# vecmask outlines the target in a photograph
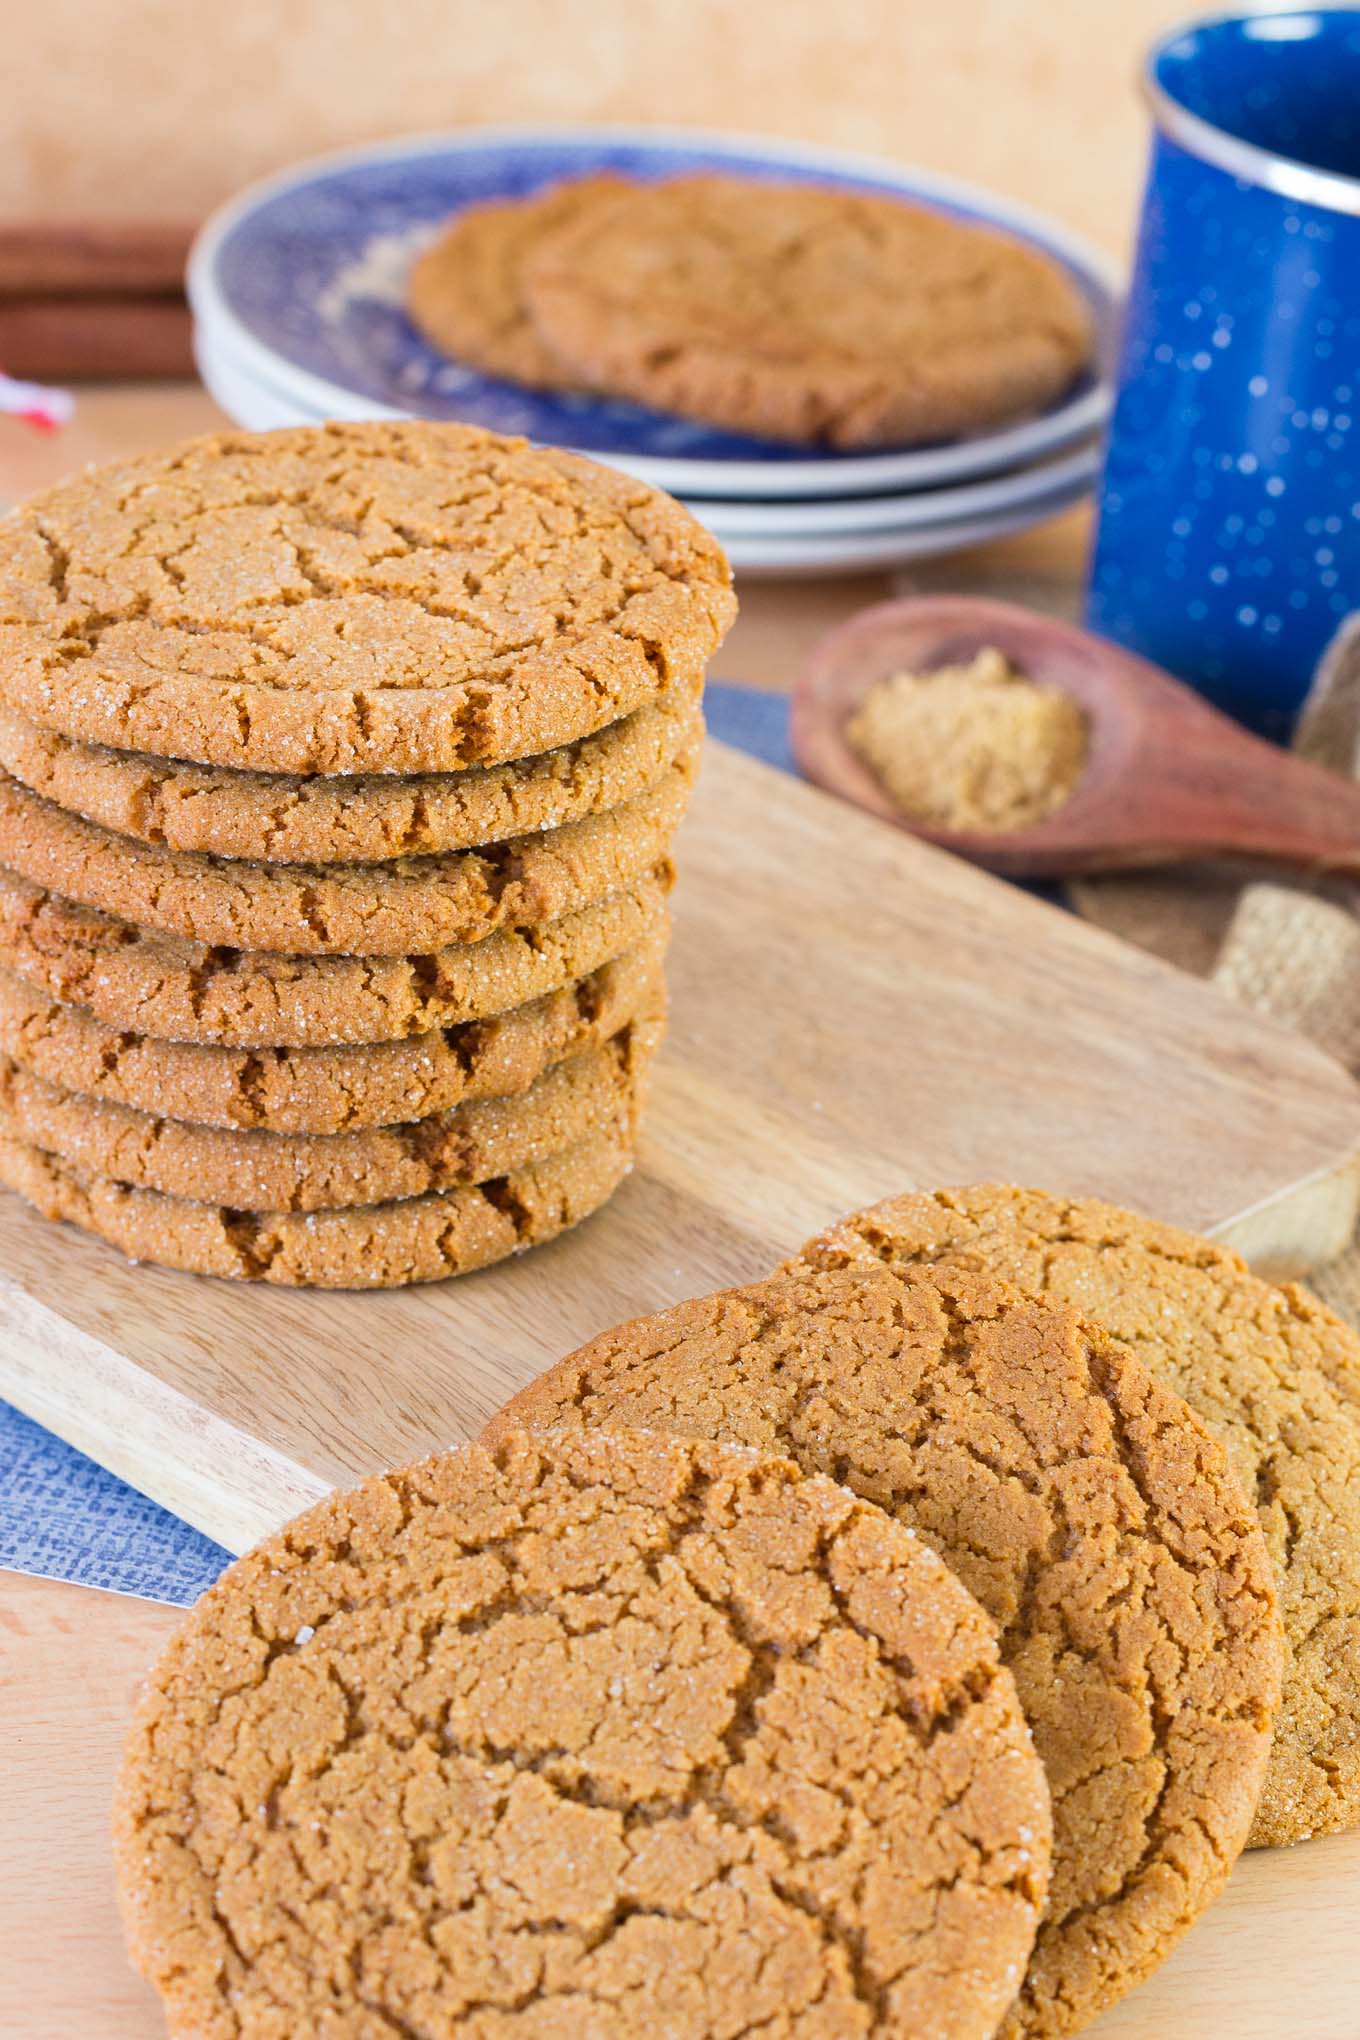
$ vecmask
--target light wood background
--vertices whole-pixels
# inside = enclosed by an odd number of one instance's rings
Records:
[[[1146,129],[1134,81],[1147,42],[1189,10],[1189,0],[803,0],[401,0],[232,0],[49,0],[13,13],[0,76],[0,219],[195,218],[247,180],[312,152],[385,136],[492,121],[636,121],[727,126],[883,153],[990,185],[1048,210],[1118,254],[1126,248],[1137,203]]]

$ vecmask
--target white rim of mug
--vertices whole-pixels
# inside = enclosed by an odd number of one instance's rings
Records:
[[[1255,12],[1235,10],[1189,18],[1157,40],[1150,51],[1142,76],[1142,91],[1158,128],[1192,155],[1222,169],[1240,181],[1327,210],[1360,217],[1360,179],[1325,171],[1238,138],[1185,107],[1160,84],[1154,72],[1163,55],[1179,42],[1206,29],[1232,25],[1253,25],[1262,41],[1270,38],[1259,33],[1263,23],[1305,20],[1331,12],[1360,10],[1308,7]]]

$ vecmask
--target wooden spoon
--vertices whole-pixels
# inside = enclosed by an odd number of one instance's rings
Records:
[[[1360,785],[1253,736],[1160,669],[1091,633],[1011,604],[969,597],[932,596],[889,601],[860,612],[817,645],[792,695],[791,740],[799,765],[812,780],[898,826],[1004,875],[1041,877],[1137,868],[1223,852],[1360,876]],[[845,738],[845,724],[870,686],[885,676],[966,662],[993,646],[1021,673],[1064,690],[1080,703],[1089,721],[1089,750],[1083,774],[1064,806],[1026,829],[1006,832],[951,831],[916,823],[903,815]]]

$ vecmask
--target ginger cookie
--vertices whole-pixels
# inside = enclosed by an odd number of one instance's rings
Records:
[[[499,929],[550,922],[598,902],[639,880],[665,854],[691,797],[698,750],[671,766],[660,785],[620,808],[480,850],[372,864],[318,866],[230,861],[147,846],[69,814],[0,773],[0,864],[73,902],[191,942],[292,955],[399,956],[484,940]]]
[[[168,1041],[108,1026],[83,1009],[57,1002],[0,969],[0,1054],[46,1083],[159,1117],[216,1127],[327,1135],[427,1118],[478,1099],[502,1099],[524,1092],[551,1067],[598,1046],[628,1024],[664,1018],[665,994],[661,942],[654,939],[556,992],[488,1019],[469,1021],[402,1040],[347,1047],[234,1049]]]
[[[525,261],[525,293],[540,339],[592,385],[739,431],[847,449],[909,444],[987,430],[1042,408],[1063,394],[1091,355],[1091,321],[1077,288],[1055,261],[1017,240],[878,193],[711,174],[640,186],[547,235]]]
[[[377,861],[475,848],[567,824],[621,806],[654,788],[682,753],[688,755],[703,731],[698,696],[686,690],[674,690],[588,738],[527,760],[451,774],[342,777],[272,775],[207,767],[80,744],[0,708],[0,766],[36,794],[107,829],[173,850],[255,861],[317,863]]]
[[[46,730],[112,748],[274,773],[450,772],[538,753],[584,737],[677,687],[690,692],[735,613],[723,552],[678,503],[613,469],[461,425],[368,422],[204,437],[170,451],[83,473],[44,492],[0,523],[0,700]]]
[[[134,1962],[162,1996],[171,2029],[235,2040],[311,2035],[440,2035],[442,2040],[727,2040],[754,2033],[792,2040],[987,2040],[1010,1998],[1043,1902],[1049,1826],[1043,1776],[986,1617],[921,1541],[833,1483],[736,1447],[627,1432],[524,1438],[443,1454],[331,1496],[240,1560],[201,1598],[148,1678],[115,1793],[119,1895]]]
[[[414,325],[435,350],[492,375],[531,386],[569,388],[577,381],[544,344],[532,323],[522,290],[524,263],[545,234],[585,216],[602,201],[630,189],[623,179],[602,175],[571,180],[525,197],[470,206],[458,213],[413,265],[407,281],[406,307]]]
[[[1271,1759],[1250,1840],[1257,1845],[1296,1841],[1360,1822],[1360,1338],[1305,1290],[1264,1284],[1229,1249],[1093,1199],[1067,1199],[997,1184],[895,1198],[833,1225],[803,1252],[819,1268],[883,1261],[894,1267],[970,1266],[986,1269],[1030,1295],[1048,1295],[1072,1305],[1113,1333],[1193,1408],[1224,1449],[1248,1497],[1254,1498],[1276,1575],[1288,1655]]]
[[[142,1189],[74,1167],[0,1126],[0,1185],[18,1193],[44,1217],[89,1231],[131,1259],[194,1274],[282,1285],[342,1289],[387,1288],[448,1279],[481,1268],[554,1238],[603,1206],[630,1169],[635,1128],[628,1119],[597,1129],[571,1148],[480,1184],[374,1205],[308,1212],[250,1212]]]
[[[687,1303],[603,1335],[526,1388],[488,1428],[636,1424],[787,1452],[805,1471],[829,1473],[919,1532],[993,1616],[1049,1781],[1054,1807],[1053,1883],[1031,1964],[1002,2036],[1030,2040],[1075,2030],[1146,1975],[1221,1888],[1247,1835],[1267,1762],[1283,1657],[1271,1570],[1259,1527],[1218,1446],[1182,1401],[1111,1338],[1066,1307],[1028,1299],[973,1271],[911,1272],[875,1266],[850,1271],[790,1270],[761,1283]]]
[[[289,1135],[272,1131],[210,1128],[133,1110],[46,1083],[0,1056],[0,1128],[84,1172],[162,1193],[252,1212],[305,1211],[384,1203],[477,1183],[559,1153],[632,1106],[663,1029],[655,1020],[627,1028],[604,1045],[559,1063],[516,1097],[475,1100],[420,1120],[329,1135]]]
[[[235,1047],[308,1047],[387,1042],[503,1013],[562,987],[665,930],[672,868],[664,861],[637,884],[598,904],[540,926],[502,930],[484,940],[404,957],[281,956],[192,943],[84,908],[0,869],[0,964],[43,993],[85,1008],[114,1029],[149,1033],[163,1040]]]

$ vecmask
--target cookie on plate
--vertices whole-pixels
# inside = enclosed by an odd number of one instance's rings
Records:
[[[1224,1448],[1248,1497],[1254,1498],[1276,1574],[1289,1654],[1273,1752],[1250,1841],[1258,1845],[1291,1842],[1360,1823],[1360,1337],[1304,1289],[1263,1283],[1227,1248],[1092,1199],[1068,1199],[1004,1185],[985,1185],[891,1199],[830,1227],[803,1251],[809,1264],[832,1269],[878,1261],[904,1268],[960,1264],[985,1268],[1025,1291],[1067,1301],[1116,1335],[1190,1404]]]
[[[728,564],[715,540],[675,501],[609,467],[462,425],[378,422],[221,434],[69,478],[0,519],[0,701],[37,726],[88,744],[270,773],[444,773],[536,754],[585,737],[678,686],[690,692],[735,614]]]
[[[1184,1402],[1113,1340],[1065,1306],[1030,1300],[976,1271],[905,1272],[875,1265],[847,1270],[792,1269],[763,1282],[683,1304],[602,1335],[519,1394],[487,1430],[632,1424],[785,1452],[807,1471],[829,1474],[921,1534],[993,1616],[1054,1796],[1054,1859],[1049,1903],[1021,1991],[1000,2031],[1006,2040],[1035,2040],[1075,2030],[1145,1977],[1220,1890],[1247,1836],[1267,1765],[1283,1655],[1272,1575],[1260,1528],[1219,1447]]]
[[[707,174],[638,186],[545,235],[524,264],[524,291],[536,329],[547,346],[591,385],[738,431],[847,449],[913,444],[991,429],[1043,408],[1067,391],[1092,354],[1091,320],[1081,295],[1057,262],[1017,239],[875,191]]]
[[[413,264],[407,282],[406,306],[413,323],[436,350],[498,377],[537,387],[571,388],[576,380],[553,354],[531,322],[522,287],[524,263],[546,233],[584,217],[603,200],[629,188],[623,179],[603,174],[569,181],[525,197],[472,205],[457,214]]]
[[[197,1604],[150,1677],[119,1777],[115,1822],[120,1897],[135,1962],[162,1995],[171,2027],[233,2040],[339,2032],[642,2040],[663,2026],[675,2040],[721,2040],[761,2030],[793,2040],[988,2040],[1023,1968],[1044,1896],[1049,1829],[1044,1781],[989,1622],[924,1544],[834,1483],[736,1448],[626,1432],[504,1442],[431,1459],[332,1496],[231,1567]]]

